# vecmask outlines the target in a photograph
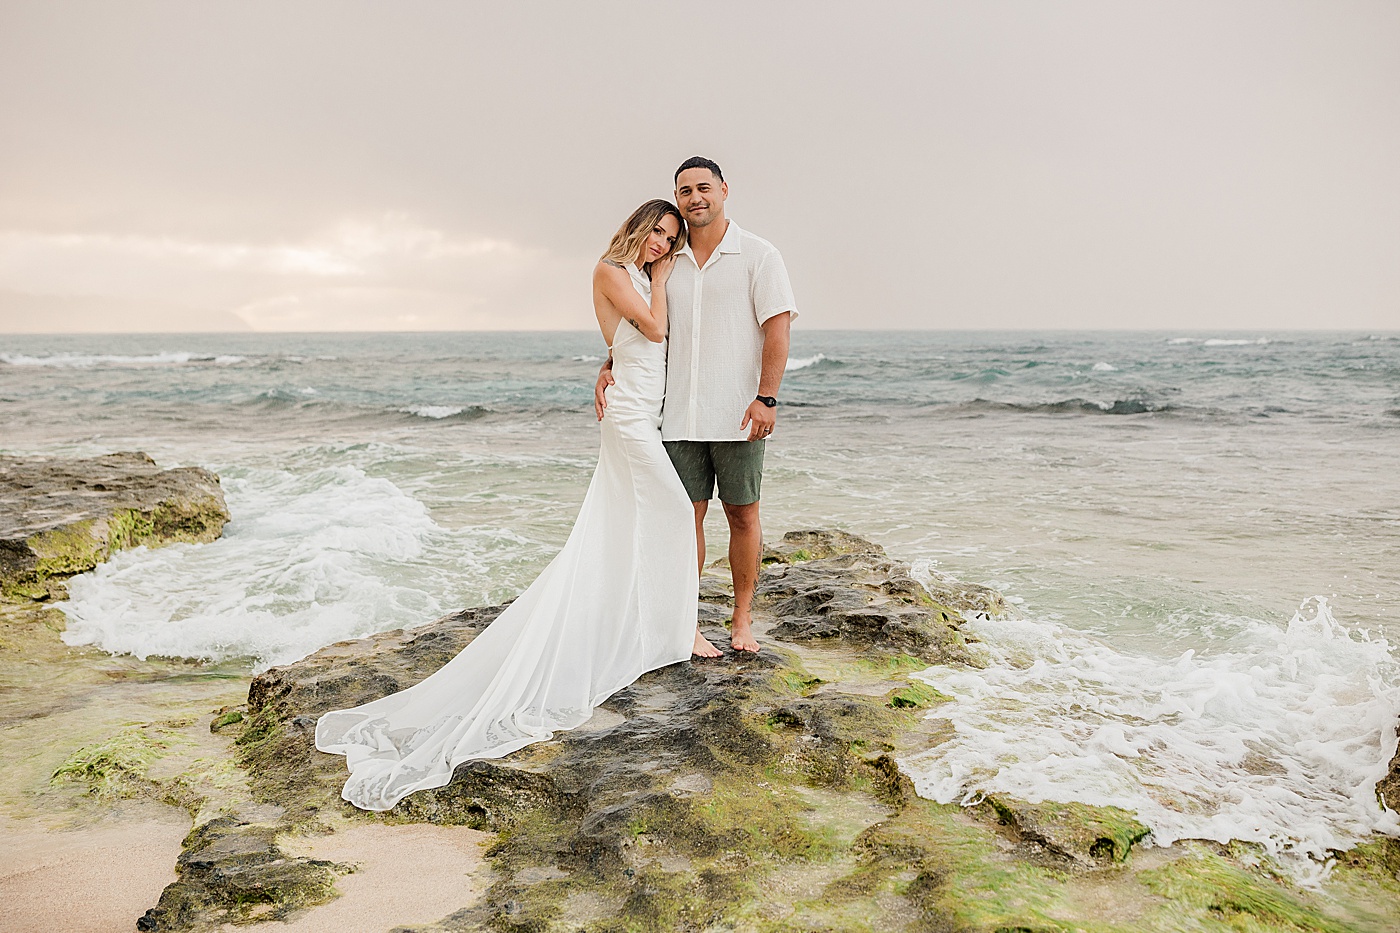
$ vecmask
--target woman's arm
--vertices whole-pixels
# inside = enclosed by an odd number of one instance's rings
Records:
[[[630,274],[620,267],[601,262],[595,267],[595,284],[619,313],[651,342],[658,343],[665,339],[667,328],[666,281],[674,264],[674,259],[669,257],[652,263],[652,283],[650,304],[644,301],[633,285]]]

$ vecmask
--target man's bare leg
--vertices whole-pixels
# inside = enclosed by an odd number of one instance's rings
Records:
[[[755,652],[759,651],[759,646],[752,633],[751,605],[755,589],[762,544],[762,536],[758,502],[745,505],[723,504],[730,530],[729,560],[733,581],[735,604],[731,627],[731,643],[734,650]]]
[[[697,548],[698,574],[703,576],[706,556],[706,544],[704,524],[709,502],[708,500],[693,502]]]
[[[692,502],[694,508],[697,545],[698,573],[703,576],[706,553],[705,549],[704,520],[708,506],[708,501]],[[701,633],[697,621],[694,643],[692,651],[693,656],[704,658],[716,658],[722,656],[722,652],[706,639]]]

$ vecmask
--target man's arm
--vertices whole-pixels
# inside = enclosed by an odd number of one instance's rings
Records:
[[[767,319],[761,326],[764,337],[758,394],[777,398],[789,354],[790,342],[791,312],[782,312]],[[748,428],[750,441],[765,438],[772,432],[776,422],[776,410],[756,400],[748,406],[740,429]]]
[[[595,412],[597,419],[601,422],[607,404],[605,394],[606,388],[615,382],[612,372],[613,360],[610,353],[608,358],[600,369],[599,375],[595,385]]]

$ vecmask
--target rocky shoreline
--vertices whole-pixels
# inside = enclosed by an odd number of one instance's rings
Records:
[[[245,700],[196,717],[141,724],[72,752],[53,778],[105,798],[150,797],[183,807],[195,822],[176,865],[178,878],[136,925],[141,930],[196,930],[305,916],[337,896],[337,882],[357,866],[305,855],[303,842],[353,828],[428,823],[493,833],[484,890],[435,922],[394,928],[409,931],[751,931],[1387,930],[1400,915],[1400,841],[1380,837],[1341,855],[1324,890],[1300,890],[1254,846],[1199,843],[1143,849],[1148,829],[1122,810],[991,797],[974,808],[935,804],[916,796],[896,761],[944,741],[946,724],[925,715],[946,698],[910,675],[935,664],[972,664],[966,615],[1007,611],[996,591],[947,579],[923,586],[872,542],[836,531],[791,532],[765,553],[755,618],[763,652],[678,664],[651,673],[607,701],[584,726],[496,761],[464,763],[446,787],[413,795],[382,816],[360,812],[339,799],[344,760],[314,750],[315,717],[408,686],[439,668],[490,623],[503,607],[465,609],[426,626],[337,644],[251,679]],[[702,578],[702,615],[714,641],[723,642],[729,574],[717,566]],[[55,593],[65,570],[51,563],[49,572],[5,592],[11,603]],[[178,762],[176,733],[191,743],[197,730],[206,756]],[[91,554],[137,540],[89,532]],[[198,533],[190,523],[158,522],[170,540]],[[1400,754],[1377,793],[1400,792]],[[131,460],[135,477],[154,467]]]
[[[119,452],[96,458],[71,460],[37,460],[0,456],[0,596],[14,600],[64,599],[63,579],[92,569],[120,549],[145,545],[157,546],[177,542],[206,543],[219,537],[230,516],[216,475],[198,466],[161,470],[149,456],[139,452]]]

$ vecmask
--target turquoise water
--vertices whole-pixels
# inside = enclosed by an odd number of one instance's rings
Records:
[[[1013,624],[982,623],[990,674],[969,674],[940,688],[957,696],[957,741],[935,759],[906,763],[930,795],[957,799],[996,787],[1060,800],[1090,794],[1155,814],[1159,837],[1234,835],[1317,858],[1384,819],[1365,796],[1391,751],[1400,695],[1391,642],[1400,626],[1400,340],[1395,334],[859,333],[797,331],[764,480],[764,521],[768,531],[835,525],[882,542],[896,557],[1003,589],[1019,608]],[[529,334],[0,337],[0,451],[68,455],[142,448],[164,464],[206,464],[222,474],[235,520],[215,545],[126,554],[73,586],[69,639],[123,652],[248,657],[254,667],[293,659],[337,639],[424,621],[460,605],[499,601],[521,590],[565,539],[597,452],[590,389],[603,348],[596,334]],[[1048,766],[1043,752],[1050,734],[1079,736]],[[724,546],[717,520],[710,544]]]

